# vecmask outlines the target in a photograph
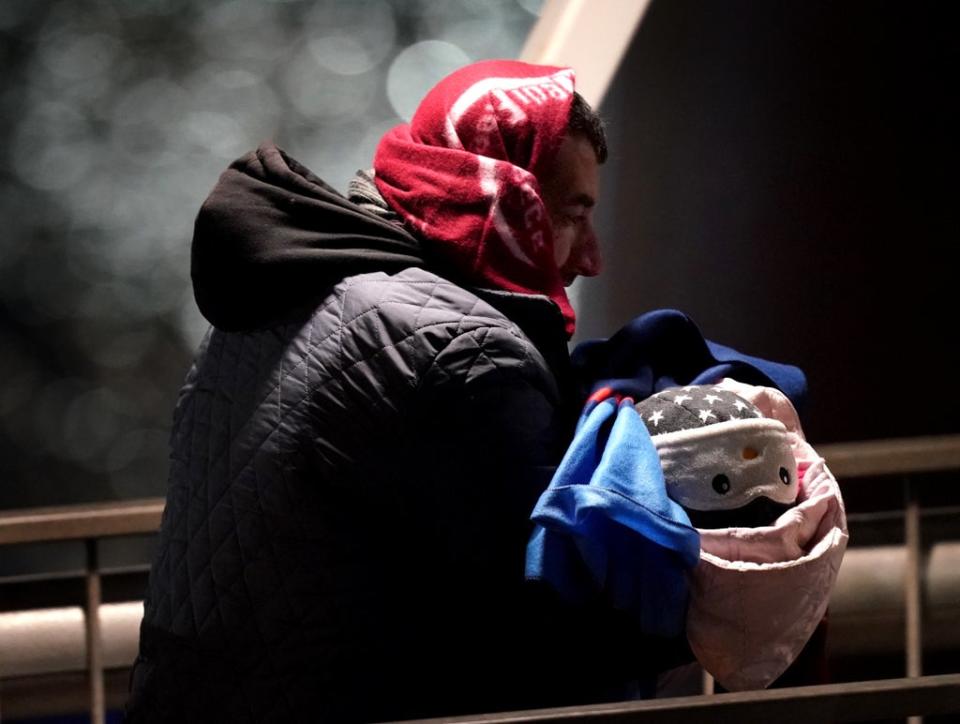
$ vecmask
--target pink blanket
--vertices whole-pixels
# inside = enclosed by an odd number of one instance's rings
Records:
[[[802,649],[824,615],[848,540],[843,502],[837,482],[821,458],[805,440],[795,410],[785,396],[773,389],[746,385],[725,379],[722,385],[758,406],[765,416],[781,420],[790,433],[800,476],[800,502],[768,527],[701,530],[701,560],[692,575],[687,624],[688,639],[699,662],[720,684],[732,691],[766,687],[785,671]]]

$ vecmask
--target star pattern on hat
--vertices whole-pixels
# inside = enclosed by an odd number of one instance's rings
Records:
[[[756,406],[734,393],[717,385],[679,387],[666,389],[637,404],[636,407],[651,435],[704,427],[708,425],[764,416]]]

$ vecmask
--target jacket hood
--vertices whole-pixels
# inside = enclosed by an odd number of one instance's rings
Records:
[[[269,141],[233,163],[223,174],[201,208],[196,220],[191,252],[191,274],[196,301],[204,317],[216,327],[229,331],[249,330],[269,325],[295,309],[317,302],[335,284],[348,276],[375,271],[391,273],[426,263],[418,241],[398,225],[365,210],[344,197]]]

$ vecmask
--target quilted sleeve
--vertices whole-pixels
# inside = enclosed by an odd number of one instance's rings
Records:
[[[535,349],[508,329],[492,328],[458,336],[438,357],[420,389],[422,408],[413,432],[423,466],[424,524],[433,540],[435,578],[443,610],[451,611],[450,639],[478,660],[490,659],[488,684],[508,691],[512,685],[524,688],[517,698],[526,705],[572,703],[625,696],[624,682],[641,679],[647,667],[660,668],[669,659],[662,641],[641,640],[635,627],[623,614],[598,601],[574,607],[560,601],[545,585],[524,580],[526,544],[532,528],[530,515],[540,494],[547,486],[573,434],[566,421],[555,382]]]
[[[546,487],[563,453],[568,432],[564,430],[560,412],[561,401],[555,383],[542,358],[529,343],[507,327],[484,327],[456,336],[437,357],[420,384],[417,437],[426,457],[432,460],[430,493],[437,508],[438,526],[450,526],[443,537],[453,543],[452,555],[461,555],[480,566],[493,565],[497,559],[488,546],[522,545],[526,538],[529,515],[540,493]],[[481,547],[476,542],[481,536],[487,539]],[[503,575],[502,571],[492,569],[491,575]]]

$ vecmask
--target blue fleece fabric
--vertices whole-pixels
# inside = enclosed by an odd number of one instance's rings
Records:
[[[572,354],[572,361],[582,385],[584,399],[600,388],[608,387],[620,394],[630,396],[639,401],[670,387],[700,384],[714,384],[726,376],[747,384],[775,387],[784,393],[802,416],[807,388],[805,376],[799,368],[743,354],[729,347],[706,340],[692,320],[680,311],[665,309],[650,312],[637,317],[608,339],[587,341],[578,345]]]
[[[682,508],[668,497],[658,454],[631,400],[611,398],[587,403],[572,444],[530,517],[536,525],[527,546],[526,577],[546,581],[570,602],[578,603],[602,594],[618,609],[631,612],[646,634],[673,637],[683,632],[688,592],[686,573],[699,561],[699,536]],[[658,310],[637,317],[609,339],[582,343],[571,355],[586,397],[603,388],[638,401],[669,387],[715,383],[726,376],[745,383],[779,388],[799,410],[806,397],[806,379],[800,368],[753,357],[705,339],[690,318],[676,310]]]
[[[674,637],[682,632],[688,592],[684,573],[699,561],[699,537],[684,510],[667,496],[658,454],[631,400],[620,403],[612,398],[590,404],[583,414],[574,439],[547,490],[542,494],[531,516],[536,526],[527,547],[526,577],[548,581],[565,599],[577,603],[602,593],[614,607],[631,613],[646,634]]]

